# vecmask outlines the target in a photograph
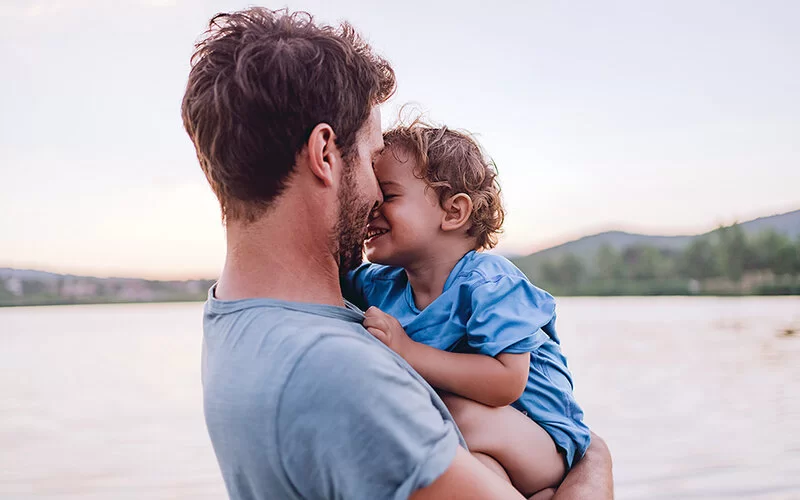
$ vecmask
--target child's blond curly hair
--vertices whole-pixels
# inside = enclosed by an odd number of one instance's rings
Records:
[[[409,125],[400,125],[384,133],[384,141],[388,152],[398,147],[411,154],[417,165],[414,175],[423,180],[437,192],[441,204],[455,194],[462,193],[466,194],[471,198],[473,205],[468,235],[477,239],[476,249],[492,249],[497,243],[505,215],[502,204],[495,163],[485,155],[479,144],[469,133],[450,129],[445,126],[434,127],[417,118]]]

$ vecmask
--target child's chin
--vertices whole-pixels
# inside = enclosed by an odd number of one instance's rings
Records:
[[[392,256],[385,252],[380,252],[375,249],[368,246],[366,249],[365,254],[367,260],[372,263],[384,265],[392,265]]]

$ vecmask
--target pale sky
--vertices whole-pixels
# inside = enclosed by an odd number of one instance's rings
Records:
[[[476,133],[499,167],[508,215],[500,252],[525,253],[596,231],[618,229],[656,234],[697,233],[719,224],[800,209],[800,1],[658,1],[404,2],[310,1],[289,2],[292,10],[308,10],[324,21],[350,20],[393,65],[398,77],[398,93],[382,110],[388,126],[403,103],[414,101],[432,120]],[[179,278],[216,276],[224,260],[224,237],[215,200],[206,183],[181,124],[179,110],[193,43],[214,13],[245,8],[249,3],[201,1],[0,1],[0,175],[0,267],[32,268],[79,274]]]

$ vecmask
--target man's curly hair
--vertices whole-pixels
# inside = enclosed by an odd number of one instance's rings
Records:
[[[465,193],[471,198],[473,205],[468,235],[476,238],[476,249],[490,249],[496,246],[505,215],[500,194],[501,190],[497,180],[497,166],[484,152],[476,140],[467,132],[432,126],[417,118],[409,125],[399,125],[383,134],[387,151],[403,150],[411,155],[416,163],[414,175],[425,181],[429,187],[435,190],[442,204],[449,198],[458,193]]]
[[[309,13],[252,7],[246,10],[213,16],[202,38],[196,45],[182,107],[184,125],[195,146],[199,162],[221,206],[223,220],[255,221],[283,191],[295,169],[297,156],[307,144],[311,131],[320,123],[329,124],[336,132],[335,142],[346,161],[356,154],[356,135],[367,120],[373,107],[386,101],[394,91],[396,82],[392,66],[374,52],[347,22],[337,26],[318,24]]]

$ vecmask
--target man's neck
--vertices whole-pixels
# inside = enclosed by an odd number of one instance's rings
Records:
[[[248,298],[268,298],[299,302],[338,305],[343,305],[339,280],[338,257],[331,252],[329,248],[314,237],[314,230],[307,225],[294,223],[292,217],[284,217],[278,213],[263,217],[252,224],[230,223],[227,228],[227,252],[226,261],[216,289],[217,299],[232,300]]]
[[[415,304],[419,309],[423,309],[432,303],[437,297],[443,293],[445,283],[453,269],[464,255],[473,249],[469,241],[465,242],[458,241],[454,244],[443,245],[439,250],[432,251],[429,255],[408,266],[404,267],[413,293]]]

